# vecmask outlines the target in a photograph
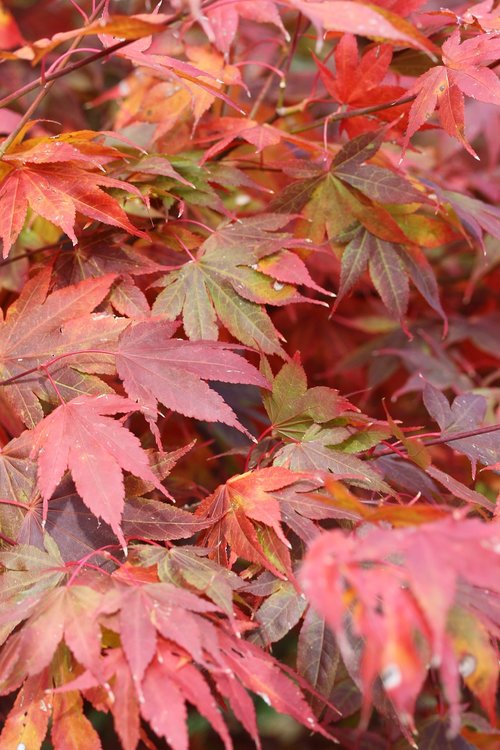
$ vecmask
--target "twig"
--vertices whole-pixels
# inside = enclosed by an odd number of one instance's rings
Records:
[[[456,433],[449,435],[444,435],[428,440],[421,441],[425,447],[441,444],[447,444],[452,442],[498,431],[500,431],[500,424],[490,425],[472,430]],[[394,453],[400,456],[400,449],[396,449],[393,445],[388,445],[388,449],[375,454],[373,458],[377,458]],[[419,435],[409,437],[415,437],[416,439],[420,439]]]
[[[444,435],[424,442],[424,445],[429,446],[438,444],[447,443],[480,435],[486,434],[500,430],[500,424],[495,425],[491,425],[480,428],[477,429],[454,434],[448,436]]]
[[[414,101],[417,95],[411,95],[386,103],[379,104],[361,108],[332,113],[309,123],[305,125],[293,128],[289,131],[294,134],[299,133],[316,128],[325,124],[342,120],[370,114],[387,109],[389,109]]]
[[[0,100],[0,108],[5,107],[40,86],[46,87],[54,81],[100,59],[107,57],[136,41],[135,39],[127,39],[116,43],[116,44],[101,50],[77,62],[66,65],[69,56],[62,60],[60,66],[52,73],[40,76],[36,79],[1,99]],[[185,11],[179,11],[171,16],[166,24],[168,27],[187,16]],[[102,0],[88,20],[89,24],[96,20],[99,14],[106,4],[106,0]],[[70,47],[70,51],[76,49],[80,43],[84,35],[83,34],[74,40]],[[1,154],[6,150],[4,146]],[[45,88],[45,94],[49,89]]]
[[[63,69],[60,69],[43,77],[41,76],[0,100],[0,108],[6,107],[11,103],[41,86],[56,80],[95,61],[112,54],[122,48],[130,44],[136,40],[123,40],[107,48],[86,57],[69,65]]]
[[[15,128],[3,142],[0,148],[0,159],[9,148],[15,141],[18,136],[29,121],[32,115],[36,110],[41,102],[53,87],[55,79],[49,79],[51,75],[46,75],[43,66],[40,80],[43,87],[34,100],[25,112]],[[70,58],[67,54],[60,58],[55,64],[54,76],[57,73],[66,73],[68,69],[68,62]],[[102,0],[96,7],[94,11],[89,18],[89,24],[94,22],[97,18],[101,11],[105,8],[106,0]],[[84,37],[83,31],[70,45],[68,52],[76,50]]]

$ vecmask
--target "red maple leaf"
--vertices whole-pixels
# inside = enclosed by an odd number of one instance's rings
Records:
[[[500,38],[482,34],[460,43],[460,32],[458,28],[442,46],[442,55],[443,65],[435,66],[418,78],[417,82],[408,90],[407,95],[416,94],[416,98],[411,107],[405,141],[405,147],[412,135],[432,116],[435,109],[439,106],[439,119],[444,130],[450,135],[458,139],[472,156],[479,158],[466,139],[464,129],[464,94],[484,102],[500,105],[500,82],[495,72],[485,66],[498,59],[500,51]]]
[[[255,120],[245,117],[241,118],[235,117],[221,117],[214,120],[213,129],[217,134],[206,139],[211,140],[218,139],[216,143],[206,150],[200,163],[202,164],[224,150],[235,139],[239,138],[256,147],[258,153],[268,146],[277,145],[281,140],[284,134],[279,130],[268,124],[260,124]]]
[[[212,422],[222,422],[247,433],[232,410],[217,393],[203,381],[211,380],[229,383],[245,383],[268,388],[267,380],[251,365],[240,356],[232,351],[230,345],[216,342],[194,342],[171,338],[179,324],[156,320],[136,324],[125,331],[120,340],[116,357],[116,364],[119,375],[130,398],[135,399],[152,419],[156,418],[158,402],[175,411],[189,417]]]
[[[256,2],[249,0],[238,0],[230,3],[214,3],[203,11],[206,17],[200,12],[193,14],[202,25],[208,36],[213,38],[214,43],[221,52],[228,54],[232,44],[236,36],[240,17],[260,23],[268,23],[272,24],[282,31],[285,36],[288,36],[279,14],[275,0],[260,0]],[[197,3],[191,1],[191,7],[195,10]]]
[[[117,201],[102,190],[101,187],[115,188],[139,195],[139,191],[128,183],[108,176],[95,169],[120,152],[97,145],[95,149],[82,136],[81,140],[62,137],[57,140],[37,139],[7,152],[0,167],[0,236],[3,241],[3,254],[6,258],[24,225],[28,208],[61,229],[76,245],[75,224],[77,212],[91,219],[122,228],[135,235],[146,237],[144,233],[134,227]]]
[[[314,478],[312,474],[295,472],[279,467],[270,467],[265,469],[234,476],[201,503],[196,513],[199,517],[214,520],[213,526],[201,534],[200,541],[208,547],[214,549],[213,553],[222,564],[229,565],[238,556],[267,568],[281,578],[291,575],[290,544],[283,532],[281,524],[282,517],[280,503],[272,494],[302,480]]]
[[[78,354],[82,350],[106,347],[112,351],[118,335],[129,321],[104,314],[91,314],[107,295],[115,275],[110,274],[69,286],[48,294],[51,275],[48,268],[26,283],[20,296],[8,309],[5,322],[0,323],[0,374],[4,382],[0,397],[4,406],[1,419],[8,419],[10,410],[21,418],[27,426],[32,427],[43,418],[43,411],[39,399],[53,404],[56,393],[53,386],[44,373],[42,366],[51,360],[57,360],[51,367],[51,377],[63,398],[69,400],[79,393],[102,393],[111,390],[100,379],[82,372],[113,373],[112,355]],[[81,370],[73,369],[77,363]],[[67,356],[74,352],[75,356]]]
[[[316,59],[322,81],[330,95],[338,102],[350,108],[359,108],[386,103],[392,103],[406,93],[403,87],[392,84],[383,84],[388,73],[393,54],[391,45],[383,44],[367,49],[360,58],[356,37],[352,34],[344,34],[335,48],[334,55],[336,73],[335,76],[327,65]],[[379,110],[370,117],[360,116],[347,119],[340,125],[353,137],[367,130],[375,130],[379,125],[376,118],[389,122],[396,121],[395,126],[399,128],[403,127],[400,117],[408,111],[408,105],[401,105]]]
[[[380,677],[396,708],[407,722],[414,712],[416,699],[426,677],[429,661],[434,661],[438,667],[456,727],[459,698],[458,684],[461,670],[469,688],[475,693],[493,719],[498,669],[498,664],[488,637],[488,629],[494,634],[498,626],[498,616],[489,607],[489,598],[500,594],[497,571],[499,533],[495,525],[473,520],[447,518],[436,522],[398,529],[372,529],[365,537],[348,536],[339,530],[323,534],[312,544],[302,572],[302,582],[313,606],[324,615],[336,634],[346,663],[352,662],[354,648],[352,634],[363,637],[364,641],[360,672],[365,694],[365,708],[369,702],[375,677]],[[473,654],[475,668],[468,670],[460,664],[466,653]]]
[[[47,503],[61,480],[66,469],[69,468],[80,496],[93,513],[110,525],[124,547],[125,541],[121,528],[121,521],[125,495],[123,479],[124,469],[154,484],[157,488],[166,493],[150,467],[147,456],[136,436],[109,416],[118,412],[128,413],[137,409],[137,404],[122,397],[108,394],[97,396],[80,396],[60,406],[37,425],[33,432],[34,438],[32,457],[38,456],[38,483],[43,500]]]

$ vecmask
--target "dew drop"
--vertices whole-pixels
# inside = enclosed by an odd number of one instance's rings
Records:
[[[244,193],[239,193],[235,198],[235,202],[237,206],[241,207],[246,205],[251,202],[251,197],[248,195]]]
[[[441,665],[441,658],[438,654],[434,654],[431,659],[430,662],[430,666],[431,668],[436,669]]]
[[[462,677],[467,678],[473,674],[477,666],[477,661],[475,657],[471,654],[466,654],[461,658],[459,665],[459,671]]]
[[[387,691],[395,688],[399,686],[402,680],[402,676],[400,670],[398,666],[394,664],[389,664],[383,671],[380,676],[384,687]]]
[[[273,284],[273,289],[276,291],[280,291],[284,288],[284,284],[277,281],[276,280]]]

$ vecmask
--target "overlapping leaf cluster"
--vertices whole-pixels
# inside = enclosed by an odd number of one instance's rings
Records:
[[[175,750],[188,750],[188,714],[201,714],[228,749],[241,743],[237,722],[260,748],[260,728],[252,693],[306,728],[345,747],[492,748],[496,742],[499,612],[497,495],[500,490],[499,290],[500,230],[497,133],[499,16],[492,0],[448,10],[417,0],[322,0],[170,2],[153,12],[144,1],[23,4],[14,0],[0,4],[0,178],[0,588],[0,748],[38,750],[49,740],[55,750],[99,750],[103,745],[93,718],[103,712],[124,750],[167,744]],[[272,645],[283,640],[282,662],[271,654]]]

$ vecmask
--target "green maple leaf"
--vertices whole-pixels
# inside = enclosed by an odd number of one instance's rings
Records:
[[[405,243],[408,239],[385,205],[425,204],[430,202],[427,196],[402,176],[391,170],[365,163],[375,155],[381,144],[383,135],[381,131],[377,133],[366,133],[348,142],[338,153],[331,164],[317,167],[317,174],[290,184],[271,205],[272,210],[294,214],[301,213],[310,221],[309,236],[316,242],[321,242],[326,234],[330,240],[338,242],[346,241],[350,234],[360,225],[377,237],[389,241]]]
[[[296,243],[288,234],[275,232],[290,220],[287,216],[268,215],[223,226],[202,243],[195,258],[178,270],[170,272],[160,282],[165,289],[157,296],[152,313],[173,321],[181,313],[186,334],[192,340],[218,340],[218,319],[236,339],[269,354],[283,354],[281,343],[282,337],[274,327],[263,305],[269,304],[277,306],[297,302],[319,302],[302,297],[295,285],[301,284],[323,292],[312,280],[303,261],[285,248]],[[287,263],[279,263],[286,258]]]

